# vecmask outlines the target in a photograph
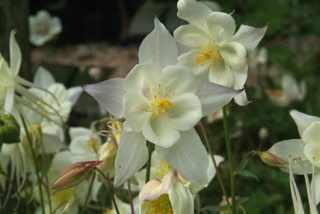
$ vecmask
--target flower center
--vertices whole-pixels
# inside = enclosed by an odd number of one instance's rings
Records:
[[[211,44],[213,43],[210,43],[206,46],[200,46],[200,45],[196,47],[198,51],[198,57],[197,55],[194,59],[199,65],[203,66],[209,63],[211,70],[219,61],[223,61],[223,59],[219,53],[219,48],[215,43]]]
[[[145,201],[142,205],[142,213],[155,214],[173,214],[173,212],[170,200],[168,194],[163,194],[156,199],[152,201]]]
[[[43,35],[47,35],[49,32],[48,24],[46,23],[40,23],[38,26],[37,32],[39,33],[37,34]]]
[[[155,171],[155,173],[160,176],[163,177],[169,172],[171,168],[165,160],[161,159],[160,162],[160,166],[155,168],[156,173]]]
[[[170,100],[170,98],[175,94],[173,94],[170,96],[168,96],[168,90],[167,86],[164,91],[162,89],[161,91],[161,86],[159,82],[158,87],[158,88],[156,91],[153,87],[152,91],[152,95],[149,88],[147,88],[147,91],[150,96],[151,94],[152,99],[150,101],[150,105],[152,109],[153,110],[145,110],[143,111],[152,112],[153,114],[152,118],[155,119],[157,118],[159,114],[163,114],[167,113],[168,109],[173,109],[174,107]]]

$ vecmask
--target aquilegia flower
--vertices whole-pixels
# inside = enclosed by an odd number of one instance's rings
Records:
[[[282,76],[281,81],[281,90],[267,90],[266,92],[271,101],[276,105],[282,107],[286,106],[295,101],[299,101],[303,100],[306,94],[306,83],[302,80],[299,85],[296,80],[290,75],[287,74]]]
[[[215,83],[238,89],[242,89],[247,78],[248,67],[246,60],[246,52],[255,48],[258,44],[264,35],[267,27],[261,28],[256,28],[242,24],[236,34],[235,32],[236,26],[233,17],[229,14],[218,12],[214,12],[204,5],[194,0],[178,0],[178,16],[191,24],[181,26],[175,30],[174,35],[175,40],[191,50],[181,55],[178,60],[180,64],[190,67],[198,79],[203,78]],[[239,105],[246,105],[248,102],[244,91],[234,98]]]
[[[219,109],[241,92],[205,81],[198,83],[190,69],[177,64],[177,49],[174,39],[161,23],[155,18],[155,29],[143,41],[139,50],[139,64],[132,69],[125,79],[112,79],[96,84],[88,85],[83,88],[90,94],[108,111],[116,117],[125,117],[125,122],[116,158],[115,167],[115,184],[119,185],[126,181],[146,163],[148,152],[146,146],[146,141],[156,144],[155,149],[163,159],[167,162],[185,178],[192,182],[202,185],[207,182],[206,173],[208,166],[208,159],[206,151],[193,127],[204,116]]]
[[[36,16],[31,16],[29,17],[30,37],[30,41],[33,45],[40,46],[41,46],[48,41],[58,34],[62,31],[62,27],[60,19],[57,17],[51,17],[49,13],[45,10],[41,10],[37,12]]]
[[[299,191],[295,182],[293,174],[297,174],[304,175],[307,191],[310,213],[314,214],[318,214],[316,206],[320,201],[320,176],[319,172],[320,164],[320,156],[319,158],[320,150],[320,118],[302,113],[295,110],[291,110],[290,114],[297,126],[301,139],[292,139],[279,142],[272,146],[268,151],[276,157],[271,158],[278,161],[280,160],[287,163],[286,165],[280,165],[282,170],[289,172],[290,186],[295,213],[299,214],[304,213],[303,207]],[[312,180],[310,184],[309,179],[307,174],[312,174]]]

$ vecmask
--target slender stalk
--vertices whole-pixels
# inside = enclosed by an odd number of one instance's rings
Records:
[[[49,213],[51,214],[52,212],[52,208],[51,197],[50,193],[49,184],[48,176],[47,174],[43,177],[45,177],[45,180],[46,184],[44,186],[46,190],[47,196],[49,207]],[[42,151],[42,164],[44,165],[46,162],[46,156],[45,154],[43,140],[42,142],[43,137],[41,127],[40,129],[40,141],[41,141],[40,143]],[[41,175],[41,179],[42,181],[42,176],[44,175]]]
[[[146,168],[146,172],[145,183],[147,183],[150,179],[151,162],[152,152],[154,148],[154,146],[151,142],[147,142],[148,148],[148,159]]]
[[[32,147],[32,142],[31,137],[28,131],[24,118],[20,112],[20,115],[23,125],[25,131],[27,136],[28,142],[32,155],[34,162],[36,173],[36,175],[39,187],[39,192],[41,204],[42,213],[45,214],[44,201],[42,190],[41,179],[40,180],[39,170],[35,153]]]
[[[234,169],[234,165],[232,157],[231,142],[230,144],[229,133],[228,123],[227,119],[226,106],[224,106],[223,109],[223,122],[224,126],[225,138],[227,148],[227,152],[229,161],[230,169],[230,178],[231,190],[232,204],[231,202],[232,210],[232,214],[236,214],[237,213],[236,209],[235,196],[235,178]],[[228,197],[226,200],[228,201]]]
[[[127,181],[128,191],[129,200],[130,204],[131,214],[134,214],[134,212],[133,200],[132,196],[131,187],[130,180]]]
[[[110,182],[109,177],[109,173],[106,177],[104,173],[104,172],[100,170],[100,169],[96,167],[95,170],[100,173],[106,182],[108,190],[111,196],[112,201],[117,214],[120,214],[117,204],[115,200],[114,196]]]
[[[89,188],[86,196],[84,205],[82,209],[81,214],[84,214],[89,200],[89,196],[90,196],[93,184],[95,177],[95,175],[97,174],[93,173],[89,186]]]
[[[215,168],[217,177],[221,190],[223,193],[229,207],[230,210],[232,208],[230,203],[228,199],[228,196],[223,183],[222,180],[220,172],[218,168],[218,166],[214,157],[214,153],[209,142],[208,137],[205,130],[203,125],[201,121],[199,124],[199,125],[203,136],[207,147],[208,149],[212,160]]]

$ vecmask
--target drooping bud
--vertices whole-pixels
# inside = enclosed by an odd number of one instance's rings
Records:
[[[268,151],[263,151],[265,152],[257,152],[257,153],[260,157],[262,161],[268,165],[278,167],[283,167],[288,163],[286,162],[277,156],[272,153]]]
[[[2,145],[4,143],[10,144],[11,143],[16,143],[20,142],[20,129],[19,125],[15,119],[12,115],[6,114],[8,115],[1,115],[0,118],[0,145]]]
[[[114,171],[114,167],[115,159],[117,151],[118,146],[116,142],[111,138],[108,141],[99,148],[99,159],[101,162],[97,167],[102,170],[105,174],[111,174],[111,176],[113,175]],[[101,180],[103,179],[99,173],[98,176],[99,180]]]
[[[55,193],[72,187],[78,184],[88,177],[93,171],[95,167],[101,162],[97,160],[98,161],[88,161],[78,162],[73,164],[59,174],[51,188],[55,190]]]

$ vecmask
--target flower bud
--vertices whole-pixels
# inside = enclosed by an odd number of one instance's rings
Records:
[[[88,161],[78,162],[73,164],[69,167],[60,173],[52,186],[52,189],[56,190],[55,193],[72,187],[78,184],[88,177],[93,171],[95,167],[101,162],[97,160],[98,161]]]
[[[99,157],[100,163],[97,167],[102,170],[105,174],[111,174],[112,177],[114,172],[114,167],[117,150],[118,146],[116,142],[111,138],[108,141],[99,148]],[[98,176],[99,180],[103,180],[103,179],[99,173]]]
[[[6,114],[8,115],[1,115],[0,118],[0,145],[4,143],[8,143],[6,144],[13,143],[18,143],[20,140],[20,129],[19,125],[15,119],[12,115]]]
[[[263,152],[259,152],[257,153],[260,157],[262,161],[268,165],[278,167],[283,167],[288,163],[286,162],[277,156],[271,153],[272,152],[265,151]]]

